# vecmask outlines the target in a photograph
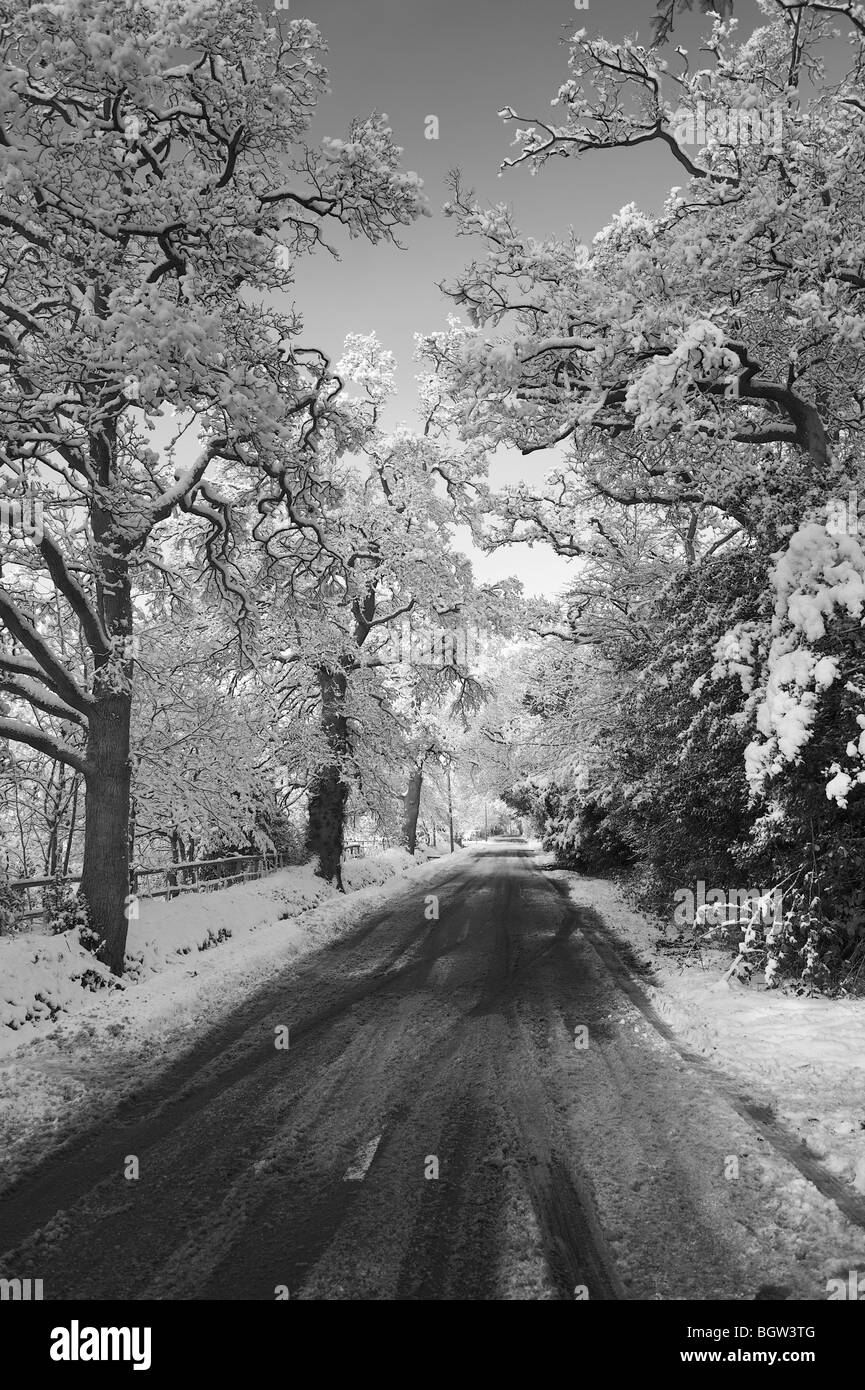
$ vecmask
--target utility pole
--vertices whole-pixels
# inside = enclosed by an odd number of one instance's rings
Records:
[[[449,820],[450,853],[454,853],[453,809],[452,802],[451,771],[451,761],[449,756],[447,766],[448,809]]]
[[[485,831],[485,841],[488,840],[488,819],[487,804],[485,800],[484,805]]]

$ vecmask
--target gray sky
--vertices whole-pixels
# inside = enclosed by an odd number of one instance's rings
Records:
[[[352,116],[386,111],[398,143],[405,148],[404,163],[422,176],[433,213],[402,233],[405,250],[340,240],[341,262],[319,254],[302,262],[295,297],[306,323],[305,338],[337,352],[347,332],[375,333],[398,356],[400,389],[391,418],[414,424],[413,334],[442,328],[451,305],[438,288],[438,282],[451,279],[472,254],[471,242],[455,238],[452,222],[442,215],[448,171],[458,165],[482,202],[506,201],[513,207],[519,227],[538,238],[562,232],[570,225],[588,242],[627,201],[651,210],[659,205],[671,185],[681,183],[682,171],[667,153],[648,146],[580,160],[557,160],[533,177],[525,167],[498,174],[513,137],[496,112],[508,103],[525,116],[545,115],[567,69],[562,37],[581,27],[617,40],[636,31],[648,43],[654,0],[590,0],[589,10],[577,10],[570,0],[291,0],[290,14],[316,21],[326,42],[332,93],[323,100],[313,130],[315,136],[342,134]],[[477,575],[488,580],[516,572],[530,592],[552,593],[561,587],[572,565],[543,548],[519,547],[490,558],[474,556]],[[513,454],[494,461],[491,474],[494,484],[541,477],[552,465],[552,455],[543,451],[525,459]],[[695,50],[706,21],[686,13],[677,26],[675,40]],[[425,119],[438,116],[440,139],[425,139]]]

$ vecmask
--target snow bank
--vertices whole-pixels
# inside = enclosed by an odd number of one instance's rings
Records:
[[[313,865],[289,867],[265,878],[207,893],[189,894],[170,900],[141,900],[138,918],[130,922],[124,981],[120,985],[79,945],[75,931],[53,937],[32,935],[0,938],[0,1054],[9,1050],[10,1040],[15,1047],[22,1033],[93,1003],[93,990],[114,992],[136,985],[152,975],[177,966],[184,959],[277,921],[288,922],[326,904],[339,908],[346,898],[315,875]],[[418,861],[400,848],[373,857],[347,861],[342,875],[347,893],[354,893],[416,868]],[[286,946],[296,945],[291,931],[286,927]]]
[[[29,1023],[36,1024],[51,1020],[59,1013],[73,1010],[85,998],[87,987],[87,973],[94,960],[79,946],[74,932],[54,937],[26,936],[0,938],[0,1024],[9,1029],[19,1030]]]
[[[577,905],[594,909],[611,933],[625,942],[653,969],[653,983],[644,985],[654,1007],[685,1045],[740,1081],[755,1099],[767,1104],[825,1166],[865,1195],[865,1000],[832,1000],[784,994],[755,980],[749,985],[722,980],[729,963],[729,953],[703,951],[684,963],[658,949],[659,928],[627,905],[613,882],[568,874],[570,896]]]
[[[89,991],[75,977],[81,966],[92,966],[92,959],[60,938],[0,939],[0,995],[9,995],[12,961],[18,961],[18,1009],[26,992],[33,1017],[10,1012],[20,1026],[0,1028],[0,1188],[8,1186],[57,1146],[99,1123],[119,1102],[151,1084],[162,1070],[293,961],[339,937],[368,912],[380,910],[400,892],[440,875],[452,856],[419,851],[414,860],[400,849],[344,865],[345,895],[324,884],[306,867],[286,869],[265,879],[201,895],[189,895],[167,903],[145,903],[129,940],[141,968],[120,987]],[[61,1006],[49,1023],[53,1009],[36,1001],[40,993]],[[220,931],[230,932],[211,948]]]

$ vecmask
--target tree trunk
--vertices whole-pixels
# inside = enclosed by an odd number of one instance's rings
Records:
[[[409,777],[408,787],[403,799],[403,812],[402,843],[413,856],[416,850],[418,818],[419,814],[423,773],[422,767],[413,767]]]
[[[73,789],[69,827],[63,863],[63,871],[64,876],[68,875],[71,855],[76,826],[80,781],[80,775],[76,772],[74,776]]]
[[[307,839],[307,847],[318,856],[319,862],[317,873],[327,881],[335,882],[338,888],[343,891],[341,868],[344,838],[344,818],[348,789],[342,779],[340,767],[330,766],[319,771],[311,788],[309,807],[309,825]]]
[[[129,828],[128,835],[128,855],[130,866],[134,868],[135,861],[137,818],[137,806],[135,796],[130,796]]]
[[[128,925],[130,804],[132,769],[130,753],[133,674],[133,612],[129,563],[130,545],[111,512],[117,444],[117,417],[91,436],[91,457],[101,485],[94,491],[90,519],[97,565],[96,592],[98,615],[110,645],[95,652],[92,695],[94,703],[88,719],[84,854],[81,890],[89,911],[90,925],[98,939],[97,955],[118,977],[123,973]]]
[[[130,747],[131,695],[123,693],[100,700],[90,719],[87,756],[90,771],[86,774],[85,833],[84,856],[81,890],[89,911],[91,927],[99,939],[98,957],[117,975],[122,975],[128,926],[126,901],[129,890],[129,825],[131,780]]]
[[[46,876],[53,876],[57,873],[60,823],[62,812],[62,802],[64,786],[64,775],[65,769],[63,763],[57,763],[52,768],[45,799],[46,803],[46,814],[49,825],[49,836],[44,858]],[[54,780],[55,770],[58,775],[58,786],[56,796],[54,794]],[[49,802],[51,807],[48,811]]]
[[[348,749],[348,733],[344,707],[347,679],[345,673],[320,667],[317,674],[322,703],[321,725],[334,761],[318,770],[310,790],[306,845],[309,850],[318,856],[319,864],[317,874],[329,882],[333,882],[343,891],[341,868],[344,840],[345,809],[348,797],[348,787],[344,780],[342,760]]]

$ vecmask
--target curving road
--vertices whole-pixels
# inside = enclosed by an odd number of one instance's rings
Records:
[[[701,1299],[820,1298],[825,1278],[801,1221],[786,1220],[775,1199],[785,1163],[748,1115],[669,1044],[640,1007],[633,971],[602,937],[599,919],[570,905],[563,885],[520,843],[500,842],[443,865],[437,878],[407,887],[338,942],[284,971],[98,1131],[52,1160],[0,1200],[0,1274],[38,1273],[48,1298],[269,1299],[489,1299]],[[429,894],[438,896],[438,920],[427,920]],[[136,1156],[138,1180],[124,1178],[124,1164]],[[288,1050],[274,1046],[279,1027],[288,1028]]]

